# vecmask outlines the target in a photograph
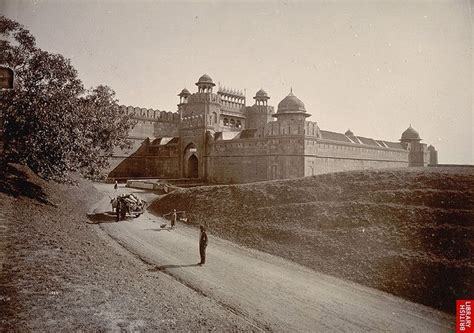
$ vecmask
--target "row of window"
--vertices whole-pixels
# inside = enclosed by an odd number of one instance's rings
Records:
[[[281,144],[302,144],[304,140],[284,140],[272,139],[265,142],[266,141],[261,141],[245,143],[221,143],[216,145],[216,149],[229,148],[241,148],[257,146],[266,146],[268,142],[273,148]],[[334,145],[318,143],[318,148],[329,150],[334,150],[357,151],[363,153],[370,153],[383,154],[393,156],[403,156],[404,154],[400,152],[390,151],[385,151],[374,149],[369,149],[357,147],[343,146]],[[316,144],[314,141],[310,141],[314,147]]]
[[[370,153],[376,152],[378,154],[382,154],[397,155],[401,156],[404,153],[392,151],[388,151],[376,149],[369,149],[360,147],[344,146],[337,145],[327,144],[318,143],[318,148],[323,149],[341,150],[352,151],[356,151]],[[314,147],[316,144],[316,142],[312,141],[310,141]]]
[[[242,125],[241,120],[236,120],[232,118],[224,118],[223,121],[223,125],[226,126],[240,128],[242,128]]]

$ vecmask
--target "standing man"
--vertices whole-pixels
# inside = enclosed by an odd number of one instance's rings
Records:
[[[208,239],[205,228],[203,225],[200,225],[200,238],[199,245],[200,257],[201,259],[199,265],[201,266],[205,264],[206,256],[206,248],[208,243]]]
[[[175,228],[175,226],[177,219],[177,213],[175,208],[172,213],[171,220],[171,228]]]
[[[121,197],[117,197],[116,200],[116,220],[117,222],[120,221],[122,213],[122,201]]]
[[[114,192],[117,192],[118,188],[118,182],[116,179],[114,186]]]
[[[171,215],[171,219],[170,217],[171,223],[171,229],[174,229],[177,221],[178,219],[178,214],[182,214],[186,212],[182,211],[176,211],[176,209],[173,209],[173,211],[169,213],[163,215],[163,217],[165,217]]]

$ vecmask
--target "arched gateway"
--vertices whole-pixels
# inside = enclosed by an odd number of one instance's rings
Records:
[[[187,174],[187,178],[198,178],[198,158],[193,154],[189,157],[188,161]]]
[[[190,143],[186,148],[184,151],[183,159],[184,163],[184,176],[187,178],[199,178],[199,163],[197,146],[193,143]]]

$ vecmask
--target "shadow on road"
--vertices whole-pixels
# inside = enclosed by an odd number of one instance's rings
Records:
[[[197,264],[193,264],[175,265],[166,265],[158,266],[148,269],[149,272],[153,272],[164,271],[168,269],[178,268],[189,267],[199,266],[199,264],[195,263]]]
[[[89,219],[89,224],[111,223],[117,222],[116,221],[116,215],[109,212],[104,212],[106,213],[101,213],[87,214],[87,218]]]
[[[144,230],[150,231],[154,231],[158,232],[163,231],[169,231],[174,229],[170,227],[159,227],[161,228],[156,228],[146,229]]]

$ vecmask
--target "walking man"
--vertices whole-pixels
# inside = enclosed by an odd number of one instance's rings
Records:
[[[200,237],[199,244],[200,260],[201,258],[199,265],[201,266],[205,264],[206,256],[206,248],[208,243],[208,239],[205,228],[203,225],[200,225]]]

